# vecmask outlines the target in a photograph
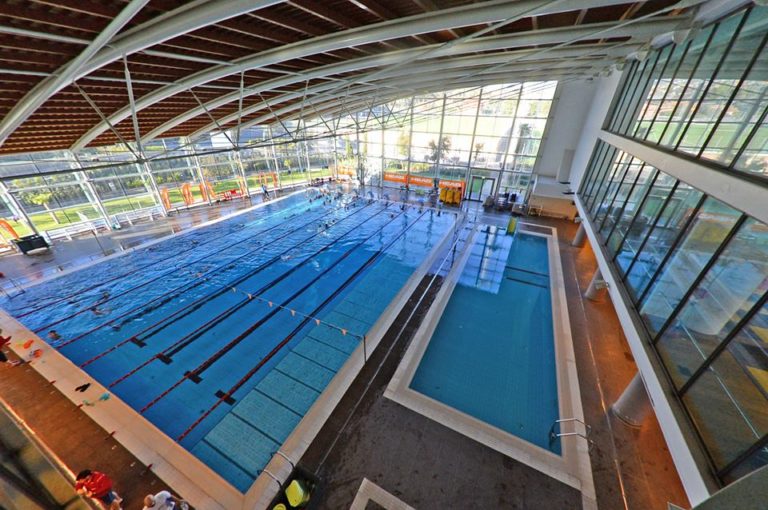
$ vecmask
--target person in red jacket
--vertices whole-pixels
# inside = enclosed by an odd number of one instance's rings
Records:
[[[76,476],[75,490],[77,494],[84,495],[99,500],[106,509],[111,510],[121,510],[120,504],[122,500],[116,492],[112,490],[113,482],[106,474],[97,471],[83,470]]]

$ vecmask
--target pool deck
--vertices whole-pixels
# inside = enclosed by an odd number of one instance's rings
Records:
[[[365,479],[413,508],[580,508],[578,491],[383,397],[384,392],[419,321],[411,321],[390,352],[386,355],[409,311],[406,306],[328,420],[300,462],[305,467],[320,474],[322,486],[318,508],[338,509],[351,507]],[[526,222],[547,224],[558,229],[573,340],[586,420],[592,427],[595,444],[591,457],[598,508],[666,510],[668,501],[688,509],[688,504],[655,418],[649,418],[641,429],[629,429],[605,411],[634,376],[634,363],[609,300],[594,302],[580,298],[597,264],[589,247],[573,248],[569,243],[578,225],[562,220],[527,218]],[[117,489],[125,499],[124,508],[140,508],[140,499],[146,494],[168,487],[51,384],[29,366],[12,367],[0,366],[0,397],[70,471],[87,468],[108,472],[115,480]],[[75,241],[60,244],[47,261],[39,260],[32,267],[22,257],[19,267],[52,272],[60,262],[82,259],[82,243]],[[176,221],[197,224],[214,218],[202,208],[172,217]],[[478,213],[477,222],[505,225],[508,215]],[[0,269],[10,275],[11,262],[1,257]],[[424,316],[429,299],[421,305],[417,314]],[[148,224],[136,228],[136,237],[141,235]],[[147,240],[161,236],[147,233]],[[421,286],[413,295],[421,295]],[[417,304],[412,297],[409,306]]]

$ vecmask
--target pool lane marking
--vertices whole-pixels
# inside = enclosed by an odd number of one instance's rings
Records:
[[[544,276],[549,277],[549,273],[543,273],[535,271],[525,269],[509,265],[506,265],[505,268],[513,270],[532,274],[540,276]]]
[[[177,287],[135,307],[126,311],[110,320],[103,323],[63,343],[56,345],[59,349],[76,341],[91,333],[124,317],[144,308],[148,305],[175,292],[182,292],[198,284],[198,279]],[[263,248],[304,229],[308,226],[336,212],[338,212],[334,209],[307,222],[287,232],[276,238],[259,245],[251,251],[237,257],[219,265],[204,273],[198,278],[203,278],[246,257],[252,256],[257,253]],[[187,305],[181,309],[153,324],[121,343],[133,342],[139,344],[137,336],[160,323],[167,320],[179,312],[199,303],[200,300],[210,296],[217,297],[217,295],[207,294]],[[238,277],[227,285],[235,285],[257,273],[264,268],[260,267]],[[342,221],[352,215],[347,215],[336,222]],[[87,366],[91,360],[87,360],[81,367]],[[215,279],[206,278],[207,281],[215,281]],[[278,258],[289,250],[287,250],[276,257]],[[312,236],[301,242],[309,240]],[[230,289],[226,288],[222,293]]]
[[[308,324],[311,319],[307,317],[294,329],[247,373],[234,385],[226,392],[219,390],[216,394],[218,400],[176,439],[179,443],[223,403],[231,399],[233,394],[238,390],[262,367],[276,354],[300,331]],[[411,228],[419,222],[426,212],[421,212],[415,221],[402,230],[397,236],[371,256],[360,268],[317,307],[309,315],[316,315],[331,302],[365,270],[370,266]]]
[[[303,293],[359,248],[404,214],[404,210],[395,215],[367,237],[348,250],[332,264],[321,272],[277,307],[242,332],[222,348],[194,369],[185,373],[183,377],[143,407],[139,412],[144,413],[186,380],[199,380],[202,373],[224,356],[233,348],[247,338],[257,329],[281,311],[281,307],[284,307]],[[382,252],[379,250],[332,294],[330,298],[323,302],[323,306],[351,283],[370,262]],[[410,224],[396,236],[388,245],[392,244],[423,217],[425,213],[421,213],[414,222]],[[305,325],[313,319],[304,313],[305,317],[300,324]],[[322,307],[320,307],[308,315],[314,316]],[[274,354],[270,354],[261,360],[265,362]],[[228,394],[224,398],[230,398]],[[290,334],[291,338],[295,332]]]
[[[99,305],[103,304],[125,295],[137,289],[145,286],[175,272],[186,270],[191,266],[208,258],[217,255],[221,253],[222,249],[217,250],[212,250],[203,256],[188,263],[182,266],[178,266],[168,270],[135,286],[111,296],[105,300],[96,300],[92,305],[95,303]],[[91,305],[87,305],[86,307],[60,319],[37,328],[33,332],[38,333],[50,328],[88,311]],[[264,230],[257,232],[223,248],[223,250],[228,250],[240,244],[262,235],[283,225],[284,221],[274,226]]]
[[[243,291],[246,295],[246,299],[235,305],[231,308],[225,311],[226,315],[215,321],[212,325],[213,327],[242,308],[254,299],[258,299],[261,295],[281,282],[322,253],[330,249],[334,246],[343,238],[352,233],[370,220],[388,210],[384,208],[370,217],[349,229],[343,234],[320,249],[270,282],[264,285],[256,291],[248,293]],[[175,355],[190,344],[195,338],[187,341],[183,344],[172,349],[168,355],[168,357]],[[275,311],[276,312],[285,307],[290,300],[280,304],[274,303]],[[364,244],[370,237],[359,243],[350,249],[349,254]],[[376,232],[383,230],[388,225],[393,222],[396,217],[393,217],[380,228]],[[331,269],[347,257],[345,256],[335,262],[328,268]],[[304,292],[303,291],[296,293],[295,297]],[[262,302],[267,300],[261,299]]]
[[[32,310],[19,314],[13,314],[16,319],[21,318],[82,293],[88,292],[107,284],[129,276],[142,269],[158,263],[156,262],[152,262],[135,268],[127,272],[101,282],[99,284],[76,291],[64,296],[45,303]],[[209,244],[223,237],[229,236],[245,229],[248,223],[245,223],[240,227],[232,232],[228,232],[210,239],[201,244],[197,244],[191,247],[176,253],[176,256],[186,253],[190,251]],[[302,202],[284,211],[280,211],[255,220],[249,223],[261,223],[272,217],[302,206]],[[202,230],[194,228],[185,232],[178,234],[173,237],[174,240],[183,238],[192,234],[198,233]],[[219,221],[226,222],[230,219],[235,219],[241,214],[248,214],[246,213],[241,213]],[[163,242],[169,240],[170,239],[158,239],[157,243]],[[151,247],[139,248],[143,251]],[[25,306],[20,309],[23,310],[29,306]],[[293,216],[299,213],[294,213]]]
[[[548,289],[549,287],[548,285],[544,285],[519,279],[506,276],[505,278],[508,280],[513,281],[532,286],[538,287],[544,289]]]
[[[108,385],[111,388],[122,382],[155,360],[168,360],[170,355],[177,353],[172,351],[182,345],[187,346],[206,331],[250,302],[252,298],[246,298],[226,309],[193,330],[187,333],[178,340]],[[341,239],[374,217],[387,210],[386,206],[379,211],[349,229],[295,266],[293,266],[279,277],[273,280],[251,295],[256,297],[260,292],[264,292],[273,286],[310,260],[335,244]],[[280,258],[284,253],[296,249],[298,245],[295,245],[262,265],[259,270],[266,268]],[[230,290],[232,286],[223,286],[212,299]],[[345,217],[336,224],[366,208],[366,205]],[[144,341],[158,332],[154,331],[150,335],[143,338]],[[123,342],[126,343],[135,339],[137,335]],[[312,236],[312,238],[322,234],[322,231]],[[144,330],[154,328],[157,323]],[[211,300],[206,300],[204,304]]]

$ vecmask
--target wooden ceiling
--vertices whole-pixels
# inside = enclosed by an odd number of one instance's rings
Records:
[[[172,0],[4,0],[0,6],[0,154],[106,145],[135,138],[125,68],[128,64],[141,138],[186,136],[214,126],[234,127],[242,101],[244,123],[299,113],[331,112],[343,103],[350,109],[362,103],[408,96],[415,91],[440,90],[474,83],[590,76],[648,42],[654,33],[666,31],[689,14],[673,7],[675,0],[632,2],[578,0],[557,3],[533,0],[474,2],[466,0],[291,0],[283,2],[220,0],[186,2]],[[87,51],[123,10],[138,3],[142,7],[91,56],[74,69],[77,57]],[[55,88],[51,82],[71,71],[73,78]],[[434,69],[446,64],[445,80]],[[386,62],[371,57],[390,57]]]

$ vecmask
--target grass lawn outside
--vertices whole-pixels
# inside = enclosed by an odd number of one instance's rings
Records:
[[[82,221],[79,212],[92,221],[101,217],[96,207],[90,204],[81,204],[52,211],[41,211],[29,213],[29,217],[39,232],[43,232],[59,228]],[[107,214],[111,216],[116,214],[155,206],[157,204],[150,193],[134,196],[103,200],[103,204]],[[294,171],[290,174],[279,173],[278,177],[280,182],[278,187],[287,186],[307,182],[307,172]],[[217,194],[233,189],[238,189],[239,185],[237,179],[228,179],[212,183],[214,190]],[[180,186],[168,188],[169,199],[173,207],[181,207],[185,206],[180,190]],[[34,233],[24,222],[5,218],[20,236],[25,236]],[[310,169],[310,178],[331,177],[333,172],[328,168]],[[248,186],[252,192],[261,192],[261,185],[259,179],[253,175],[247,177]],[[198,184],[194,184],[189,188],[196,204],[204,201]],[[269,189],[275,189],[270,180]],[[10,239],[10,233],[3,236]]]

